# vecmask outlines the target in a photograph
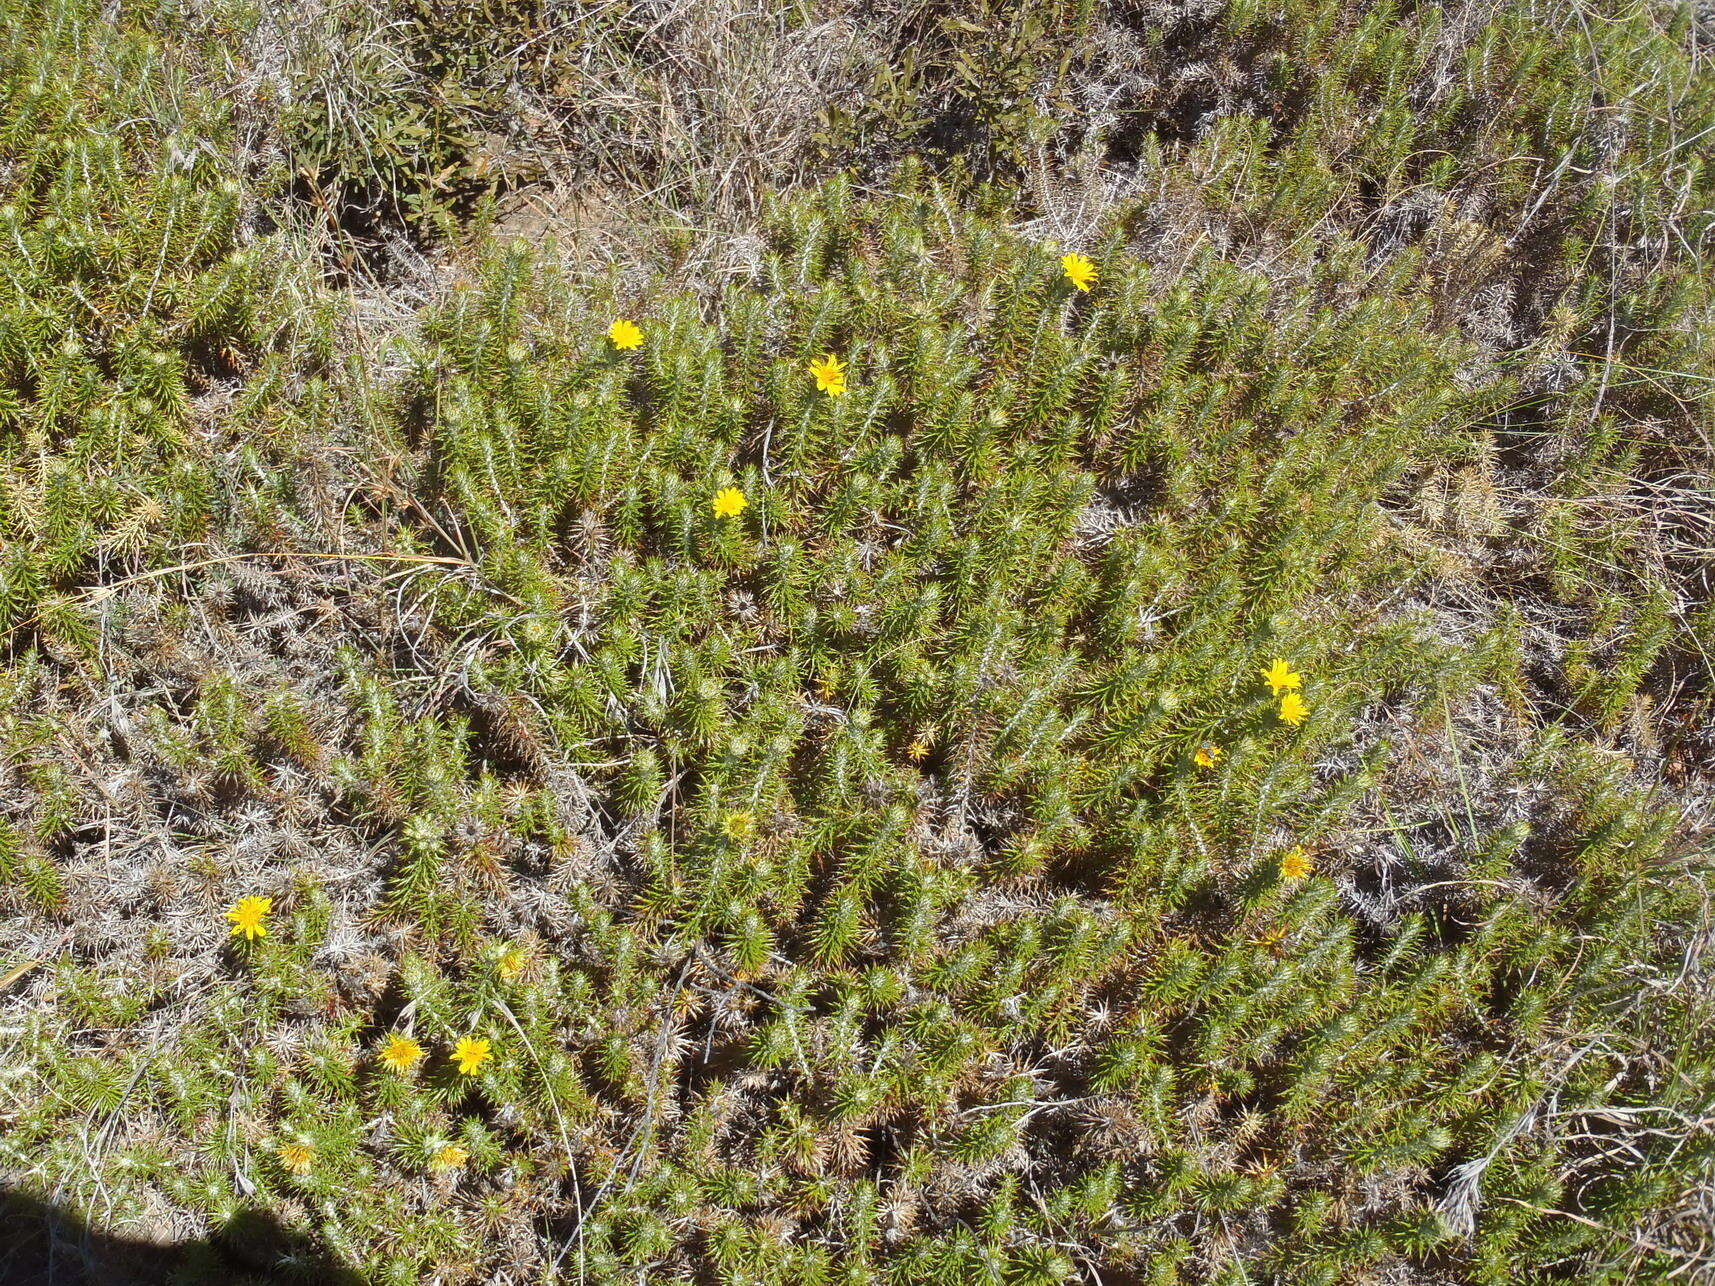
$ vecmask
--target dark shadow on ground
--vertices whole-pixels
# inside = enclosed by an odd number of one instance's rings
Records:
[[[205,1239],[170,1246],[100,1231],[63,1209],[19,1193],[0,1191],[0,1286],[285,1286],[289,1283],[314,1283],[318,1286],[363,1286],[363,1279],[307,1236],[283,1227],[273,1216],[258,1210],[243,1210]]]

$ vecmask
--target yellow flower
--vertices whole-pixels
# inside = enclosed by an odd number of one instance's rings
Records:
[[[925,737],[918,735],[907,748],[906,754],[911,763],[920,763],[930,754],[930,747]]]
[[[1217,763],[1224,755],[1224,751],[1217,746],[1206,744],[1198,748],[1194,756],[1194,761],[1198,767],[1207,769],[1215,767]]]
[[[833,353],[827,353],[811,361],[808,368],[815,379],[818,389],[831,397],[843,396],[847,391],[843,364]]]
[[[1307,707],[1297,691],[1288,691],[1281,699],[1279,713],[1281,720],[1295,727],[1302,724],[1307,716]]]
[[[392,1033],[383,1046],[380,1055],[382,1063],[395,1072],[404,1073],[409,1071],[424,1058],[425,1052],[421,1045],[409,1036],[399,1033]]]
[[[456,1168],[465,1164],[469,1158],[469,1152],[456,1144],[447,1143],[433,1153],[432,1164],[434,1168],[443,1170]]]
[[[722,831],[729,840],[741,842],[750,838],[754,834],[755,824],[754,817],[749,811],[734,811],[725,817],[722,824]]]
[[[610,341],[617,350],[631,350],[639,347],[643,339],[643,332],[634,322],[622,318],[614,321],[607,332]]]
[[[1284,660],[1275,658],[1269,668],[1260,672],[1263,679],[1270,686],[1272,694],[1277,697],[1286,691],[1299,691],[1302,681],[1302,676],[1294,670],[1290,664]]]
[[[296,1175],[304,1174],[309,1170],[314,1158],[313,1146],[300,1142],[282,1144],[277,1152],[280,1162],[287,1171]]]
[[[748,501],[742,491],[734,486],[718,491],[712,499],[712,511],[717,518],[735,517],[747,507]]]
[[[492,1056],[490,1040],[466,1036],[460,1039],[454,1048],[453,1055],[460,1073],[467,1076],[475,1075]]]
[[[1273,951],[1279,947],[1287,935],[1287,925],[1276,925],[1259,931],[1252,939],[1253,944],[1259,947]]]
[[[1099,276],[1094,263],[1084,255],[1075,252],[1062,255],[1061,264],[1065,278],[1079,291],[1088,291]]]
[[[503,980],[510,980],[523,970],[528,961],[525,953],[522,949],[515,947],[510,947],[502,954],[497,963],[497,969]]]
[[[232,924],[231,936],[243,935],[249,941],[267,934],[266,918],[272,907],[272,899],[267,897],[249,896],[240,899],[224,914]]]
[[[1301,846],[1295,846],[1283,855],[1279,864],[1279,873],[1282,880],[1293,881],[1301,879],[1311,871],[1311,861],[1305,849]]]

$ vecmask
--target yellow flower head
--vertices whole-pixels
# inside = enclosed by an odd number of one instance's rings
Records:
[[[614,348],[620,350],[631,350],[639,347],[643,339],[643,332],[634,322],[622,318],[614,321],[608,329],[608,337]]]
[[[740,842],[748,839],[754,834],[755,822],[753,814],[747,811],[735,811],[726,815],[722,823],[722,831],[729,840]]]
[[[1280,700],[1279,717],[1286,723],[1296,727],[1302,724],[1307,716],[1308,710],[1298,691],[1288,691]]]
[[[446,1170],[462,1167],[469,1159],[469,1152],[456,1144],[447,1143],[438,1148],[433,1154],[432,1164],[435,1169]]]
[[[1224,750],[1209,743],[1199,747],[1194,756],[1194,761],[1198,767],[1209,769],[1215,767],[1217,763],[1224,755]]]
[[[528,962],[528,958],[523,950],[517,947],[510,947],[500,957],[497,963],[497,969],[503,980],[510,980],[522,971]]]
[[[1097,279],[1099,274],[1093,262],[1085,256],[1076,252],[1063,255],[1060,263],[1065,277],[1078,291],[1088,291]]]
[[[292,1174],[299,1175],[306,1173],[311,1167],[314,1157],[314,1148],[303,1142],[292,1142],[281,1145],[276,1153],[284,1168]]]
[[[1275,658],[1267,669],[1261,671],[1261,676],[1270,687],[1273,695],[1277,697],[1286,692],[1299,690],[1302,682],[1302,676],[1294,670],[1290,664],[1283,659]]]
[[[422,1046],[412,1038],[400,1033],[391,1033],[380,1051],[380,1058],[383,1064],[395,1072],[403,1073],[408,1072],[424,1058],[425,1052]]]
[[[747,507],[748,501],[743,492],[737,487],[728,487],[717,492],[712,499],[712,511],[717,518],[737,517]]]
[[[906,752],[907,758],[913,763],[921,763],[930,754],[930,745],[924,736],[918,735],[908,746]]]
[[[1257,946],[1274,952],[1282,943],[1288,934],[1287,925],[1274,925],[1259,931],[1252,939],[1252,943]]]
[[[232,924],[231,936],[243,936],[247,941],[267,935],[267,927],[265,921],[272,908],[272,899],[267,897],[249,896],[240,899],[224,913],[226,917]]]
[[[1287,881],[1296,881],[1305,877],[1311,871],[1311,861],[1305,849],[1300,845],[1289,850],[1280,858],[1279,869],[1280,878]]]
[[[452,1053],[461,1074],[471,1076],[477,1074],[484,1064],[492,1058],[491,1043],[488,1039],[467,1036],[459,1039]]]
[[[818,390],[824,392],[830,397],[839,397],[847,392],[844,367],[840,360],[832,353],[826,353],[811,361],[809,365],[810,372],[815,379]]]

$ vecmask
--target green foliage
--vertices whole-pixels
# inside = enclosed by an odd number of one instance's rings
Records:
[[[344,1],[302,16],[309,26],[281,33],[289,56],[286,71],[294,94],[277,122],[300,193],[346,231],[367,234],[402,222],[427,234],[451,232],[455,214],[504,186],[539,177],[537,170],[497,164],[514,124],[510,96],[536,61],[527,54],[559,25],[547,5],[486,0],[399,0],[381,5]]]
[[[59,591],[148,565],[202,537],[209,521],[207,463],[191,446],[200,395],[242,367],[279,324],[268,320],[272,255],[264,242],[243,243],[240,214],[241,189],[228,163],[208,139],[223,127],[212,99],[190,91],[164,49],[140,34],[90,42],[89,28],[105,19],[86,5],[11,5],[0,17],[0,100],[7,102],[0,192],[0,629],[35,632],[85,650],[95,637],[83,605]]]
[[[1140,146],[1165,183],[1249,233],[1168,256],[1144,253],[1145,207],[1121,204],[1087,245],[1100,279],[1075,291],[1052,248],[1014,230],[1015,191],[949,183],[906,165],[883,197],[842,178],[766,201],[757,262],[701,290],[618,295],[515,245],[485,243],[469,277],[383,341],[350,343],[306,264],[249,240],[227,118],[156,43],[71,1],[5,8],[0,126],[9,145],[0,246],[0,632],[0,904],[43,960],[1,1046],[0,1172],[121,1222],[161,1208],[219,1227],[247,1202],[286,1212],[371,1279],[1338,1282],[1415,1273],[1480,1282],[1679,1273],[1692,1248],[1672,1214],[1712,1161],[1705,1120],[1715,1064],[1700,953],[1709,880],[1671,801],[1616,752],[1708,629],[1686,541],[1631,577],[1613,568],[1649,547],[1626,488],[1668,485],[1687,446],[1701,268],[1679,260],[1583,280],[1585,258],[1662,230],[1704,236],[1654,200],[1674,145],[1648,109],[1619,144],[1593,135],[1591,96],[1650,82],[1691,131],[1712,111],[1654,21],[1630,13],[1582,37],[1505,5],[1453,40],[1440,10],[1232,4],[1178,32],[1133,32],[1143,50],[1226,49],[1279,110],[1230,112],[1192,138],[1171,123],[1195,102],[1159,104]],[[327,72],[351,113],[289,115],[318,182],[362,186],[361,202],[454,200],[474,137],[431,113],[481,113],[483,7],[411,9],[409,77]],[[982,168],[1003,170],[1036,128],[1039,34],[1065,24],[1079,61],[1110,11],[1046,4],[1003,41],[1004,5],[936,15],[900,94],[934,94],[983,125]],[[1504,236],[1542,215],[1545,286],[1512,320],[1532,333],[1501,365],[1463,311],[1515,268]],[[1541,503],[1507,530],[1485,503],[1527,439],[1542,450]],[[1464,194],[1391,243],[1350,209],[1465,183]],[[265,936],[237,940],[220,913],[244,895],[273,898]],[[1296,669],[1301,723],[1262,676],[1277,657]],[[844,395],[820,393],[808,364],[826,352],[846,363]],[[1511,159],[1533,148],[1568,165],[1540,182]],[[1504,531],[1526,574],[1471,552]],[[646,337],[622,353],[604,335],[621,313]],[[1547,667],[1541,622],[1569,622]],[[223,412],[198,399],[242,375]],[[1414,80],[1431,53],[1460,74]]]

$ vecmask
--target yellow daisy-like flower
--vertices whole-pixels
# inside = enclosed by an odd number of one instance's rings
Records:
[[[1280,859],[1279,872],[1281,879],[1289,881],[1296,881],[1305,877],[1311,871],[1311,861],[1305,849],[1300,845],[1288,850]]]
[[[391,1033],[380,1051],[380,1058],[383,1064],[395,1072],[406,1073],[418,1064],[425,1056],[424,1048],[411,1037],[400,1033]]]
[[[433,1167],[440,1170],[449,1170],[463,1166],[469,1159],[469,1152],[456,1144],[448,1143],[438,1148],[434,1153],[432,1159]]]
[[[1299,693],[1295,691],[1288,691],[1280,700],[1279,717],[1286,723],[1296,727],[1302,724],[1307,716],[1308,710]]]
[[[1285,692],[1300,690],[1302,677],[1286,660],[1275,658],[1267,669],[1260,672],[1263,679],[1270,686],[1272,694],[1277,697]]]
[[[1217,746],[1205,744],[1199,747],[1194,756],[1194,761],[1197,766],[1206,769],[1213,768],[1224,755],[1224,751]]]
[[[722,823],[722,832],[730,841],[741,842],[747,840],[755,833],[755,820],[753,814],[747,811],[735,811],[726,815]]]
[[[280,1146],[276,1152],[283,1167],[290,1173],[297,1175],[305,1174],[310,1168],[314,1159],[314,1149],[311,1145],[300,1142],[290,1142]]]
[[[614,348],[620,350],[630,350],[638,348],[643,340],[643,332],[633,321],[621,318],[614,321],[608,329],[608,337]]]
[[[826,353],[811,361],[808,369],[815,379],[818,389],[831,397],[843,396],[847,391],[844,367],[841,361],[832,353]]]
[[[493,1057],[490,1040],[482,1038],[467,1037],[460,1038],[454,1049],[453,1056],[462,1075],[473,1076]]]
[[[1063,255],[1060,263],[1065,277],[1078,291],[1088,291],[1098,278],[1098,272],[1093,262],[1085,256],[1076,252]]]
[[[243,936],[247,941],[267,935],[266,918],[271,911],[272,899],[268,897],[249,896],[240,899],[225,912],[225,917],[232,923],[231,936]]]
[[[734,486],[718,491],[712,499],[712,510],[715,516],[722,519],[737,516],[747,507],[748,501],[742,491]]]

